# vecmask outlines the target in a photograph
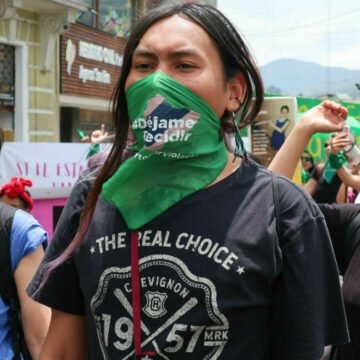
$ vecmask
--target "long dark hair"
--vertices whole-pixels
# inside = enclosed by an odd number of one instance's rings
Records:
[[[222,61],[225,80],[233,78],[237,73],[241,72],[245,78],[247,85],[247,91],[239,114],[240,120],[239,127],[244,127],[253,121],[260,110],[263,100],[263,84],[258,70],[247,46],[234,27],[226,17],[214,7],[207,5],[191,3],[187,4],[164,6],[153,9],[135,26],[128,40],[124,53],[122,69],[120,77],[113,95],[113,117],[115,137],[113,145],[108,157],[97,176],[88,195],[81,214],[79,227],[74,239],[63,253],[56,259],[48,263],[44,275],[43,282],[47,279],[50,272],[71,256],[81,243],[88,229],[93,216],[97,200],[101,192],[102,186],[109,178],[113,176],[123,161],[123,154],[128,134],[129,124],[128,112],[125,94],[125,83],[131,68],[133,54],[145,32],[156,22],[174,15],[179,15],[195,23],[205,30],[218,50]],[[221,120],[226,133],[235,130],[233,123],[229,121],[230,115],[226,110]]]

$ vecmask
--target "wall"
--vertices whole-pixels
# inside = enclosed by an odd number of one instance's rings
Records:
[[[50,71],[44,72],[41,68],[41,57],[40,34],[39,14],[23,10],[17,9],[16,14],[13,18],[6,20],[2,19],[0,22],[0,42],[16,46],[16,83],[15,96],[16,100],[15,109],[15,137],[17,141],[44,142],[54,142],[59,141],[59,111],[56,94],[57,90],[57,80],[56,78],[57,70],[56,55],[53,59]]]

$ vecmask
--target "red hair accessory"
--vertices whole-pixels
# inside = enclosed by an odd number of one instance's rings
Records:
[[[31,187],[32,185],[32,181],[28,179],[13,177],[12,177],[10,182],[4,185],[0,188],[0,196],[4,195],[4,194],[11,198],[19,197],[20,198],[24,200],[28,206],[28,210],[31,211],[33,207],[34,204],[32,199],[25,191],[25,186]]]

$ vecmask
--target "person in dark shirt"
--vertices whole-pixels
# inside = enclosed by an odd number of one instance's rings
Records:
[[[333,347],[330,360],[355,360],[360,359],[360,248],[360,205],[356,204],[328,204],[320,203],[318,205],[325,218],[340,272],[343,276],[343,284],[342,288],[349,327],[351,343]],[[346,110],[339,105],[326,101],[319,106],[311,110],[298,122],[281,149],[272,162],[269,167],[273,171],[288,177],[292,178],[294,172],[299,158],[303,150],[310,139],[311,134],[318,132],[325,132],[340,131],[345,124],[336,115],[343,112],[346,117]],[[326,119],[321,114],[330,110],[328,109],[334,109],[334,116],[331,116]]]
[[[148,13],[133,30],[124,51],[124,60],[114,102],[115,137],[113,148],[90,188],[87,179],[81,179],[75,187],[61,216],[45,259],[28,290],[35,300],[52,307],[51,327],[42,354],[43,358],[88,359],[179,359],[319,360],[326,344],[340,344],[349,341],[336,264],[323,216],[308,194],[283,177],[273,177],[269,171],[248,159],[239,139],[239,128],[255,120],[263,101],[263,86],[258,70],[245,43],[228,19],[214,7],[192,3],[157,8]],[[134,155],[122,163],[122,156],[130,127],[135,138]],[[236,154],[228,152],[223,134],[237,134]],[[278,194],[275,208],[274,192]]]
[[[325,163],[320,161],[316,164],[315,168],[312,173],[310,178],[304,186],[307,191],[313,196],[314,200],[318,203],[336,203],[337,198],[339,190],[342,184],[342,181],[338,175],[336,170],[329,165],[328,159]],[[342,139],[334,135],[330,136],[325,144],[326,152],[327,158],[333,147],[337,141]]]
[[[322,162],[318,162],[314,171],[313,172],[311,177],[304,187],[313,197],[317,203],[342,203],[346,201],[347,196],[345,189],[348,188],[356,192],[360,190],[360,176],[356,170],[355,172],[346,165],[347,160],[353,161],[350,156],[349,158],[350,153],[343,153],[345,149],[350,146],[354,146],[349,137],[348,132],[343,131],[331,135],[325,144],[327,159],[325,163]]]
[[[343,276],[343,284],[342,288],[347,316],[351,342],[340,346],[334,347],[330,359],[339,360],[355,360],[360,358],[360,285],[359,281],[360,277],[360,204],[319,204],[319,208],[324,215],[330,235],[340,272]]]

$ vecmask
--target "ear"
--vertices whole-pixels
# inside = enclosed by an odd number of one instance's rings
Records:
[[[229,112],[234,112],[238,111],[240,106],[244,100],[246,93],[247,89],[247,85],[246,80],[243,74],[239,72],[232,79],[228,81],[229,92],[229,96],[226,108]]]

